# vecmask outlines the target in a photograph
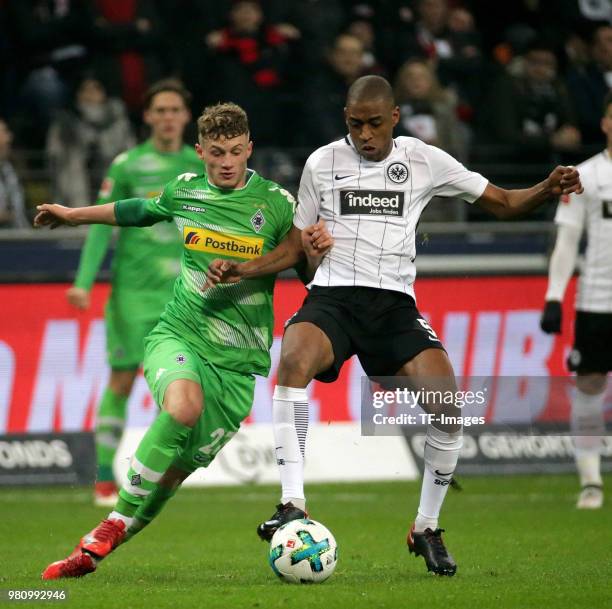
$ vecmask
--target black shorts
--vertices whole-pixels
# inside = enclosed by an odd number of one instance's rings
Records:
[[[577,310],[575,322],[575,335],[573,348],[568,357],[567,364],[570,371],[581,372],[595,372],[606,373],[612,370],[612,313],[596,313]]]
[[[313,286],[298,312],[287,321],[286,326],[302,322],[310,322],[320,328],[329,338],[334,352],[334,361],[331,367],[314,378],[324,382],[333,382],[338,376],[344,362],[356,353],[367,376],[392,376],[406,363],[422,351],[429,348],[444,349],[434,331],[420,314],[412,296],[395,291],[366,287],[329,287]]]

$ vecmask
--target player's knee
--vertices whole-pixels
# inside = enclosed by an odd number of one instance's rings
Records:
[[[125,397],[129,396],[133,386],[136,374],[136,371],[127,370],[125,371],[119,371],[113,370],[109,382],[109,387],[114,394]]]
[[[194,400],[186,399],[181,400],[179,399],[168,403],[168,404],[165,408],[172,417],[182,424],[191,427],[195,425],[200,417],[203,409],[203,405],[201,401],[199,402]]]
[[[578,374],[576,378],[576,384],[578,389],[582,392],[589,395],[596,395],[604,391],[607,380],[607,376],[603,374],[593,373],[585,373],[583,374]]]
[[[307,384],[313,378],[315,366],[313,359],[302,349],[292,348],[283,351],[277,372],[279,384],[289,386],[300,386],[305,383]]]
[[[196,424],[202,413],[204,405],[203,395],[200,387],[195,383],[187,383],[183,382],[180,386],[169,386],[164,397],[164,409],[176,420],[182,424],[192,427]]]

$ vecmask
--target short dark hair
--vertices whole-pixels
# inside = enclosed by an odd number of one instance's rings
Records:
[[[346,103],[347,106],[360,101],[370,101],[377,100],[388,101],[391,106],[395,105],[395,99],[393,89],[389,82],[385,78],[375,75],[367,75],[357,79],[350,87],[347,94]]]
[[[203,139],[209,139],[218,140],[221,136],[230,139],[245,134],[249,135],[249,127],[247,114],[242,107],[230,102],[226,102],[206,107],[197,121],[199,135]]]
[[[169,78],[158,81],[151,85],[144,95],[143,100],[143,106],[145,110],[149,109],[152,105],[153,99],[157,94],[165,92],[172,92],[178,94],[182,99],[186,107],[190,108],[192,100],[192,95],[185,87],[181,80]]]

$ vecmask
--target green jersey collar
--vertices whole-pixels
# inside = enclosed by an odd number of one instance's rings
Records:
[[[229,192],[239,192],[245,190],[249,185],[252,178],[257,175],[255,171],[247,168],[246,173],[246,179],[244,187],[233,189],[223,189],[218,187],[207,177],[208,186],[210,191],[221,194],[225,194]]]

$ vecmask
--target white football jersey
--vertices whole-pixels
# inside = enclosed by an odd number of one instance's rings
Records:
[[[579,282],[576,303],[576,309],[584,311],[605,313],[612,312],[612,160],[606,150],[578,165],[584,191],[581,195],[573,194],[561,198],[556,212],[555,223],[573,226],[587,231],[587,244],[585,264]]]
[[[318,149],[308,159],[302,174],[294,223],[300,230],[322,218],[336,243],[317,270],[312,285],[325,286],[365,286],[404,292],[414,297],[415,263],[415,232],[421,213],[433,196],[461,198],[471,203],[481,196],[489,182],[481,175],[470,171],[448,154],[415,138],[401,137],[394,138],[392,151],[384,160],[377,162],[365,160],[356,150],[349,136]]]

